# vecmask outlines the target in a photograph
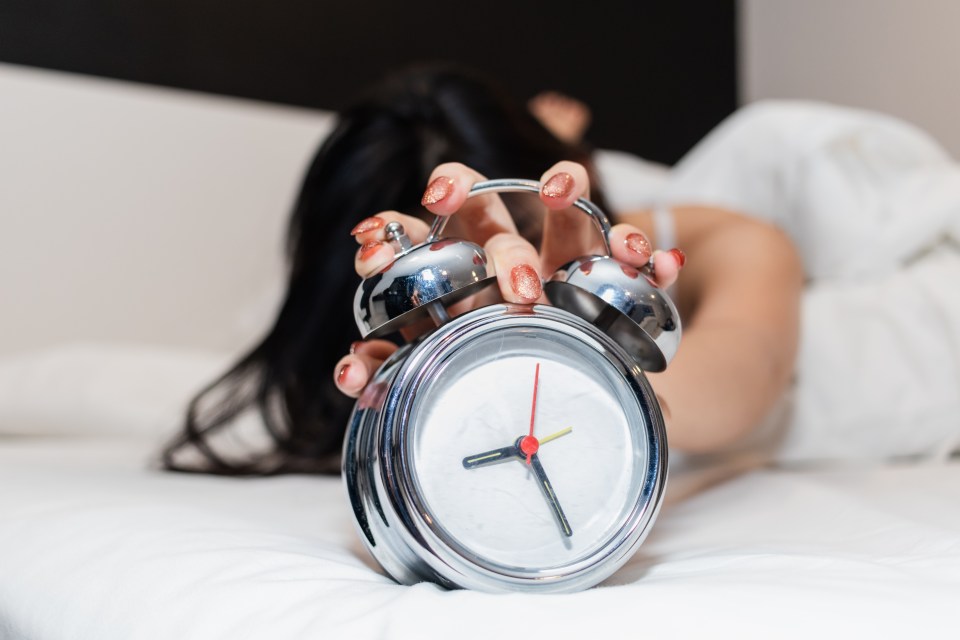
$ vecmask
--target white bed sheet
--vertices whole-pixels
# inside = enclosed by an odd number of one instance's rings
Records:
[[[897,637],[955,637],[960,585],[960,463],[833,470],[755,470],[679,501],[691,478],[674,478],[670,501],[642,551],[605,585],[579,594],[558,596],[504,595],[444,591],[432,585],[397,586],[373,568],[354,533],[339,478],[297,476],[249,480],[180,475],[147,469],[155,445],[147,439],[7,437],[0,439],[0,636],[5,640],[70,638],[93,639],[344,638],[717,637]]]

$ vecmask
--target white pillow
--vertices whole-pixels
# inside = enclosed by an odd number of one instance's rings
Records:
[[[817,282],[803,294],[802,325],[793,413],[776,457],[789,461],[816,459],[855,459],[872,460],[902,456],[934,456],[951,452],[960,444],[960,287],[960,249],[946,242],[906,268],[878,280],[860,283],[840,282]]]
[[[593,153],[593,159],[600,182],[609,205],[614,212],[623,211],[633,211],[652,208],[656,206],[661,193],[667,184],[670,177],[670,170],[667,166],[649,161],[626,152],[611,150],[598,150]]]
[[[191,397],[202,387],[224,371],[235,356],[205,351],[134,345],[72,344],[0,359],[0,434],[17,435],[112,435],[157,437],[173,433],[181,424],[184,410]]]

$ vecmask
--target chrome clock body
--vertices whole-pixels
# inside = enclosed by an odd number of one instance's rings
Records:
[[[667,477],[666,437],[661,410],[643,372],[664,370],[678,348],[681,328],[676,308],[652,277],[652,263],[638,269],[619,262],[610,253],[608,219],[594,204],[582,198],[573,205],[591,218],[600,234],[605,254],[578,257],[556,271],[543,286],[551,305],[493,304],[450,319],[446,306],[495,282],[482,248],[470,242],[440,237],[446,220],[438,217],[426,241],[413,247],[398,223],[390,222],[384,229],[396,252],[395,261],[362,283],[355,296],[355,319],[364,338],[386,335],[429,316],[438,327],[396,352],[376,371],[354,408],[344,445],[343,470],[348,495],[362,540],[387,573],[405,585],[423,581],[487,591],[570,592],[596,585],[623,565],[645,538],[659,510]],[[507,191],[539,192],[538,182],[507,179],[477,183],[470,195]]]
[[[358,528],[369,550],[390,575],[405,585],[425,581],[487,591],[569,592],[593,586],[613,573],[632,555],[647,534],[661,502],[667,475],[666,437],[660,408],[635,358],[603,332],[573,314],[553,307],[501,304],[472,311],[454,319],[416,343],[402,348],[379,370],[360,399],[351,420],[344,452],[344,474]],[[451,440],[442,433],[445,423],[433,424],[423,410],[443,401],[429,395],[439,379],[456,380],[505,357],[509,360],[544,362],[544,368],[571,377],[580,371],[599,379],[597,397],[607,388],[612,405],[625,417],[600,438],[593,431],[618,421],[612,417],[593,424],[573,424],[571,433],[542,447],[540,454],[556,489],[556,497],[570,515],[571,536],[563,535],[523,459],[507,460],[490,470],[465,468],[470,452],[508,444],[526,431],[529,407],[524,401],[514,415],[492,417],[493,426],[481,419],[461,427]],[[578,403],[565,379],[555,379],[561,397],[549,403],[566,418]],[[479,494],[505,497],[505,508],[513,510],[501,520]],[[614,446],[609,455],[579,460],[605,441]],[[476,397],[486,396],[504,402],[502,388],[476,388]],[[613,480],[581,492],[581,483],[597,478]],[[457,481],[467,482],[480,493],[457,492]],[[559,446],[566,446],[568,464],[559,464]],[[443,439],[437,447],[427,447],[424,439]],[[599,420],[598,405],[583,408]],[[494,521],[472,518],[476,509]],[[460,416],[465,423],[479,417],[470,413]],[[448,411],[461,411],[456,402],[448,402]],[[536,425],[546,431],[567,425]],[[577,478],[569,487],[563,484],[573,472]],[[498,354],[491,347],[510,341]],[[501,538],[500,543],[484,544],[492,536]],[[503,378],[502,385],[518,386]],[[603,506],[604,498],[617,503]]]

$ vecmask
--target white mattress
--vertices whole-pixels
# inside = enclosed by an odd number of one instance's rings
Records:
[[[247,480],[173,474],[149,470],[148,461],[157,448],[148,438],[0,438],[0,635],[3,639],[78,638],[87,639],[348,638],[713,637],[894,637],[955,637],[960,586],[960,463],[833,470],[755,470],[680,500],[692,488],[691,477],[674,477],[667,507],[641,552],[605,585],[579,594],[559,596],[503,595],[444,591],[432,585],[398,586],[374,569],[355,536],[339,478],[295,477]]]

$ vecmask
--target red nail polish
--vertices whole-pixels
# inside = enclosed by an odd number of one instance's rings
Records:
[[[510,273],[510,277],[511,287],[515,294],[526,301],[533,302],[540,298],[542,294],[542,283],[540,277],[534,269],[529,264],[521,264],[513,268]]]
[[[373,241],[363,244],[360,248],[360,254],[359,256],[361,261],[367,260],[371,256],[376,252],[383,243],[379,241]]]
[[[350,367],[349,363],[340,367],[340,369],[337,374],[337,384],[341,386],[343,385],[343,382]]]
[[[385,223],[383,219],[376,217],[370,217],[365,219],[355,226],[350,233],[354,236],[364,233],[382,228]]]
[[[643,233],[630,233],[625,239],[625,243],[628,249],[637,254],[645,261],[649,259],[653,251],[649,241]]]
[[[544,196],[556,199],[564,198],[570,194],[574,185],[574,179],[569,173],[563,172],[559,172],[547,180],[543,185],[541,191]]]
[[[453,189],[454,183],[454,179],[444,176],[439,176],[430,183],[425,191],[421,201],[422,206],[432,205],[437,203],[449,196]]]
[[[682,250],[678,248],[670,249],[668,253],[672,254],[678,263],[678,267],[683,267],[686,261],[686,257]]]

